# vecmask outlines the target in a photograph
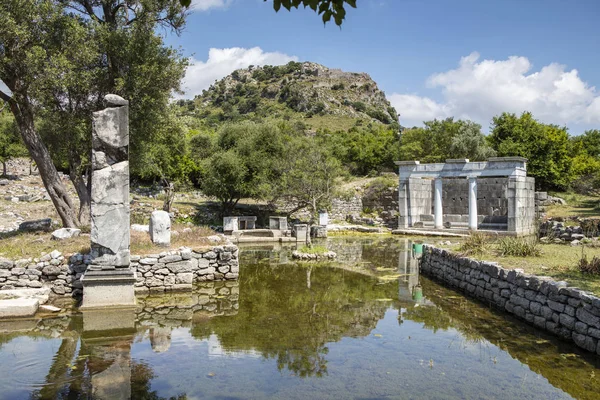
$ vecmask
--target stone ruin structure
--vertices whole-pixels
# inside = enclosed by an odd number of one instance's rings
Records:
[[[129,164],[128,157],[129,135],[129,114],[128,101],[116,95],[105,95],[106,109],[93,113],[92,140],[91,226],[91,262],[82,279],[84,290],[83,307],[122,306],[135,304],[134,290],[135,274],[130,267],[130,219],[129,196]]]
[[[535,207],[535,179],[526,175],[526,159],[521,157],[495,157],[482,162],[471,162],[467,159],[449,159],[444,163],[422,164],[418,161],[406,161],[396,162],[399,168],[399,228],[429,228],[437,231],[445,228],[502,231],[515,235],[526,235],[534,233]]]

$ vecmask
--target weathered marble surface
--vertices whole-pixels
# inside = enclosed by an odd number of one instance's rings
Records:
[[[165,246],[170,246],[171,230],[171,222],[169,214],[165,211],[158,210],[152,212],[150,220],[149,229],[150,236],[153,243],[158,245]]]
[[[92,178],[91,209],[91,247],[92,269],[99,269],[108,270],[116,268],[129,268],[130,231],[129,224],[130,215],[129,202],[129,171],[128,150],[129,140],[128,117],[128,102],[116,95],[106,95],[105,100],[108,107],[93,114],[92,145],[92,165],[93,169]]]

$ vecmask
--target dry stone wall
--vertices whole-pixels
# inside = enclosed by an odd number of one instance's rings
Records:
[[[187,248],[142,256],[131,256],[131,268],[136,277],[135,288],[136,293],[178,290],[190,290],[195,282],[230,280],[236,280],[239,275],[238,248],[233,244],[194,250]],[[90,255],[75,254],[67,257],[55,249],[54,251],[39,258],[31,258],[16,260],[0,258],[0,291],[18,288],[33,288],[50,287],[54,295],[60,296],[71,295],[81,295],[83,289],[81,278],[92,261]]]
[[[433,277],[461,290],[469,295],[507,312],[539,328],[543,329],[588,351],[600,354],[600,299],[578,288],[568,287],[566,282],[558,282],[549,278],[525,274],[521,269],[508,270],[495,263],[476,260],[459,256],[448,251],[425,245],[420,270],[425,274]]]

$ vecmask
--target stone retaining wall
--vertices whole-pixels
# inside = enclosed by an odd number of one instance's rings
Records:
[[[334,220],[345,221],[350,215],[354,218],[358,218],[363,210],[363,203],[361,198],[357,196],[348,199],[336,198],[332,199],[331,205],[331,209],[329,213],[329,217],[330,221]]]
[[[135,292],[158,292],[172,290],[191,290],[194,282],[226,280],[236,280],[239,274],[238,249],[234,244],[193,250],[187,248],[142,256],[131,256],[131,267],[136,273],[137,280],[135,284]],[[31,288],[50,287],[54,295],[81,295],[83,286],[80,280],[90,262],[90,255],[75,254],[67,258],[58,251],[54,251],[41,257],[15,260],[0,258],[0,291],[18,288]]]
[[[529,275],[518,269],[512,270],[504,269],[495,263],[475,260],[459,256],[448,251],[425,245],[421,264],[421,272],[438,279],[465,292],[469,295],[507,312],[537,327],[545,330],[567,341],[572,341],[581,348],[600,355],[600,299],[578,288],[568,287],[566,282],[558,282],[546,277]]]

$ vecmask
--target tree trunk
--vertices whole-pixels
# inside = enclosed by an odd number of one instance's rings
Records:
[[[31,157],[36,163],[41,177],[45,187],[58,213],[64,227],[76,227],[78,222],[74,208],[70,197],[66,188],[62,182],[57,170],[53,163],[49,152],[35,128],[32,107],[29,101],[25,100],[18,104],[14,101],[10,102],[11,109],[18,125],[21,136],[28,150]]]
[[[169,213],[171,212],[172,204],[174,200],[175,193],[174,184],[167,179],[163,177],[163,189],[165,193],[165,198],[164,200],[162,209],[167,212]]]
[[[89,226],[91,218],[91,177],[90,172],[91,168],[88,166],[83,166],[81,155],[74,150],[72,148],[69,152],[69,176],[73,184],[78,196],[80,205],[79,207],[78,220],[80,226]]]
[[[78,173],[78,169],[71,166],[69,175],[78,196],[80,204],[78,216],[79,226],[89,226],[91,217],[91,197],[89,183],[90,178],[85,179],[79,171]]]
[[[7,165],[6,165],[7,163],[5,159],[2,163],[3,165],[3,175],[1,175],[7,177]]]

